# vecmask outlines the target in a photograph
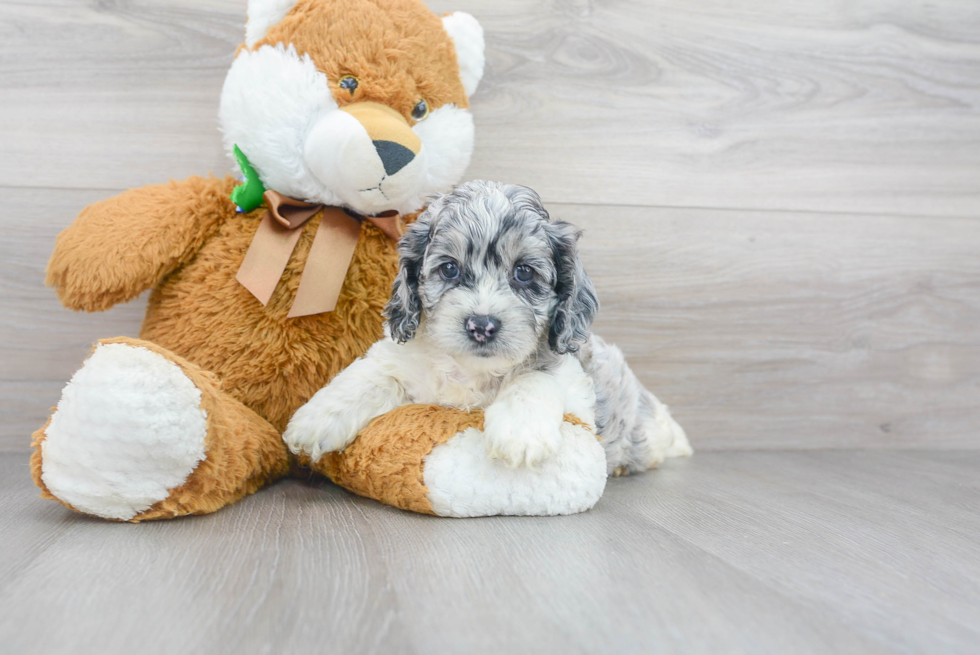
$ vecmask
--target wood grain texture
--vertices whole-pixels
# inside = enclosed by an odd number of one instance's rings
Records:
[[[232,166],[222,150],[216,119],[222,82],[235,48],[242,39],[246,1],[242,0],[194,2],[190,0],[99,2],[78,2],[74,0],[31,0],[23,2],[0,2],[0,139],[1,148],[0,179],[6,185],[34,187],[125,188],[214,171],[222,174]]]
[[[0,451],[14,449],[23,451],[29,448],[31,432],[40,427],[60,397],[61,389],[79,367],[97,339],[117,336],[138,336],[147,296],[106,313],[89,314],[72,312],[61,306],[54,291],[44,286],[44,271],[56,237],[86,205],[104,198],[112,193],[104,190],[8,189],[5,193],[4,211],[0,215],[0,228],[5,236],[0,241]]]
[[[622,348],[641,379],[672,407],[698,449],[815,448],[979,448],[980,413],[980,221],[951,219],[626,207],[602,207],[552,204],[552,214],[585,228],[581,252],[603,303],[595,331]],[[144,306],[143,299],[101,314],[76,314],[61,307],[52,291],[42,286],[44,266],[55,236],[84,205],[110,192],[14,189],[7,192],[8,217],[32,214],[51,218],[13,231],[0,244],[0,298],[4,308],[0,321],[0,449],[25,449],[31,431],[42,424],[62,388],[98,338],[138,334]]]
[[[449,520],[404,513],[352,495],[326,483],[283,482],[216,515],[152,524],[116,524],[80,517],[55,504],[38,500],[22,459],[0,454],[0,644],[18,654],[73,652],[129,653],[201,652],[476,653],[653,653],[972,653],[980,637],[980,518],[979,453],[826,452],[806,453],[707,453],[643,476],[613,481],[594,510],[574,517]]]
[[[470,176],[517,181],[539,189],[547,200],[560,202],[978,216],[980,205],[980,4],[966,0],[900,0],[753,2],[617,1],[481,0],[464,4],[487,28],[488,71],[473,104],[479,137]],[[222,80],[243,31],[245,1],[131,0],[109,3],[62,0],[0,2],[0,181],[19,187],[121,188],[230,168],[220,146],[215,117]],[[460,8],[460,2],[441,0],[431,3],[436,12]]]
[[[840,448],[847,447],[980,448],[980,221],[736,211],[556,206],[553,213],[586,229],[581,248],[602,304],[594,330],[622,348],[643,382],[671,406],[697,448]]]

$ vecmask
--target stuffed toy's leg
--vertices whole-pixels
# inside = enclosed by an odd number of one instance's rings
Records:
[[[502,461],[490,458],[482,432],[484,412],[476,411],[469,413],[428,405],[406,405],[373,420],[345,450],[324,455],[316,462],[305,462],[340,485],[356,493],[406,510],[451,517],[469,517],[499,515],[555,515],[576,513],[590,509],[602,495],[607,480],[605,452],[596,436],[575,417],[566,416],[561,431],[563,439],[559,450],[534,470],[524,467],[512,468]]]
[[[222,390],[216,376],[150,342],[127,338],[103,340],[65,388],[60,403],[46,424],[33,435],[32,474],[44,497],[52,498],[77,511],[109,519],[138,521],[212,512],[252,492],[290,470],[290,457],[276,429],[254,412]]]

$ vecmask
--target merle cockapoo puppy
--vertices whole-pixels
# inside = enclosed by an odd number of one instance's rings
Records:
[[[400,268],[386,312],[386,336],[296,412],[283,437],[291,450],[317,459],[324,453],[344,449],[372,419],[404,404],[419,403],[485,411],[484,438],[489,454],[514,466],[536,466],[560,447],[563,415],[569,413],[592,425],[603,439],[609,474],[643,472],[668,458],[692,453],[684,432],[669,414],[668,408],[638,382],[619,349],[591,334],[590,327],[598,308],[596,294],[577,253],[578,230],[567,222],[552,220],[535,191],[522,186],[474,180],[435,200],[408,229],[400,243]]]

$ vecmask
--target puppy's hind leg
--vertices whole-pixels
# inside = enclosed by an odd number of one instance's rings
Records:
[[[623,475],[640,472],[656,467],[666,458],[689,455],[693,452],[684,431],[671,416],[668,408],[641,384],[629,367],[621,351],[594,335],[580,356],[585,369],[593,378],[596,395],[596,424],[606,450],[609,475]]]
[[[667,458],[693,455],[693,450],[683,429],[670,414],[669,408],[646,389],[642,389],[637,415],[638,423],[635,427],[632,439],[632,458],[642,471],[656,467]]]

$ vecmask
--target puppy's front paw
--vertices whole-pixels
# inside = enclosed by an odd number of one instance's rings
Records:
[[[283,435],[283,440],[291,452],[298,455],[304,453],[310,456],[313,461],[318,461],[323,454],[344,449],[356,438],[359,429],[342,409],[326,407],[315,398],[299,409],[291,419]]]
[[[560,420],[556,422],[540,414],[531,413],[524,408],[513,407],[506,403],[498,403],[486,408],[484,423],[484,437],[491,457],[503,460],[513,467],[524,465],[533,468],[551,455],[559,448],[561,441]]]

